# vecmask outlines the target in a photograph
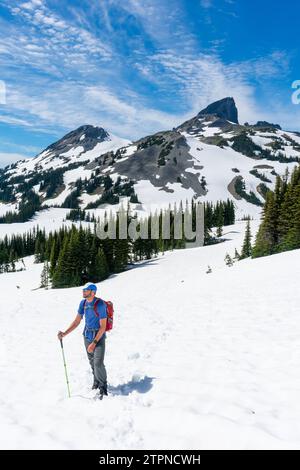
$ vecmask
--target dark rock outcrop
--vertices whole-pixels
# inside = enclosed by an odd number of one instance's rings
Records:
[[[257,121],[257,123],[252,127],[269,128],[273,128],[281,130],[281,126],[278,124],[268,123],[270,122],[264,121]]]
[[[236,107],[234,99],[231,97],[227,97],[210,104],[204,109],[198,113],[198,117],[210,114],[211,115],[215,115],[222,119],[238,124],[238,111]]]

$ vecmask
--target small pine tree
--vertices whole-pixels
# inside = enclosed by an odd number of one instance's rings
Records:
[[[247,221],[245,236],[244,240],[241,254],[240,259],[244,259],[250,257],[251,257],[252,253],[251,239],[252,237],[250,227],[250,220]]]
[[[223,228],[221,224],[219,226],[218,224],[216,235],[217,237],[221,237],[223,234]]]
[[[49,288],[50,276],[50,269],[49,262],[47,261],[45,261],[41,275],[41,287],[48,289]]]
[[[234,263],[233,260],[228,253],[227,253],[224,260],[225,260],[225,264],[230,267],[233,266]]]

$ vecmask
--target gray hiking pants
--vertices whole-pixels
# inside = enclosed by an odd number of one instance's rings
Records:
[[[90,363],[93,373],[94,377],[99,383],[99,387],[107,387],[107,376],[106,369],[104,364],[105,348],[105,337],[102,337],[96,346],[92,354],[87,352],[88,359]],[[84,336],[84,341],[86,350],[91,343]]]

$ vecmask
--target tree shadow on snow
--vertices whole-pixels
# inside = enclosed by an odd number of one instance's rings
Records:
[[[152,382],[153,382],[154,378],[150,377],[145,377],[141,379],[140,378],[134,379],[133,379],[129,382],[125,384],[121,384],[115,387],[113,386],[109,386],[108,389],[109,393],[113,395],[123,395],[127,396],[133,392],[135,391],[142,394],[149,392],[153,386]]]

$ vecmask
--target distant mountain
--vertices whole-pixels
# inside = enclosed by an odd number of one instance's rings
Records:
[[[86,125],[78,128],[51,145],[35,158],[20,161],[0,171],[0,200],[14,208],[20,207],[29,196],[41,207],[46,206],[91,208],[104,207],[124,201],[129,201],[136,207],[146,210],[171,203],[194,199],[214,202],[229,198],[234,201],[239,214],[259,214],[267,191],[274,188],[276,176],[285,174],[287,166],[290,170],[300,161],[300,133],[284,131],[276,124],[260,121],[253,125],[238,123],[238,112],[233,97],[228,97],[210,104],[196,115],[176,128],[149,135],[133,142],[111,135],[104,128]]]

